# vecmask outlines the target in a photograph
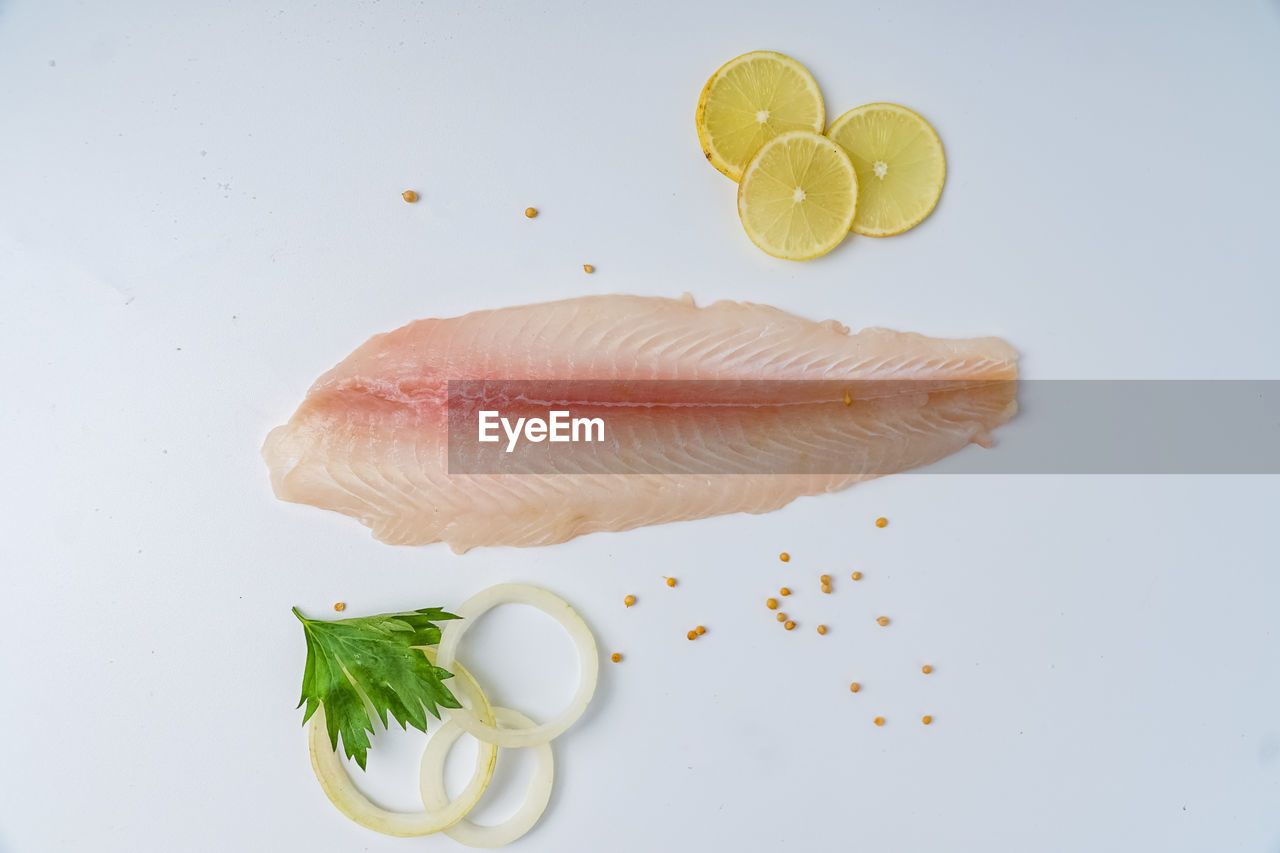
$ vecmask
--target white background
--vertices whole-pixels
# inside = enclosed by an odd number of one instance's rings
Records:
[[[391,549],[346,517],[274,501],[257,451],[268,429],[286,420],[312,380],[369,336],[421,317],[590,293],[639,293],[764,301],[810,317],[948,335],[1000,334],[1020,349],[1027,378],[1279,378],[1276,200],[1280,176],[1280,9],[1272,2],[898,4],[857,2],[344,3],[0,0],[0,446],[5,448],[0,548],[0,851],[453,850],[450,839],[384,839],[346,822],[323,798],[307,764],[296,703],[305,647],[290,604],[322,616],[340,599],[352,615],[458,602],[492,582],[533,581],[568,598],[623,664],[606,663],[590,713],[555,744],[559,773],[549,813],[518,849],[532,851],[811,850],[845,847],[881,851],[1280,851],[1279,478],[895,476],[761,517],[728,517],[587,538],[539,550]],[[813,70],[833,116],[865,101],[900,101],[929,117],[948,148],[949,182],[933,218],[902,238],[856,239],[811,264],[776,262],[749,245],[735,217],[733,186],[704,162],[691,122],[700,85],[724,60],[758,47],[786,51]],[[497,700],[545,717],[569,695],[575,669],[569,647],[550,620],[511,606],[480,622],[462,651]],[[420,733],[376,739],[368,785],[391,805],[411,808]],[[487,820],[513,809],[527,761],[502,771]],[[784,582],[800,629],[783,634],[762,601]],[[837,576],[834,596],[816,593],[820,572]],[[710,632],[692,645],[683,632],[701,622]]]

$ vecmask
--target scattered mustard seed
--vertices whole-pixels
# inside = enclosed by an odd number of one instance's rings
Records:
[[[922,673],[927,674],[925,675],[932,673],[933,669],[931,665],[924,665],[922,668]]]
[[[825,594],[830,594],[832,591],[832,587],[829,583],[821,585],[821,591]]]
[[[852,682],[849,688],[851,692],[856,693],[860,691],[861,685],[857,682]]]
[[[402,195],[403,200],[408,203],[414,203],[418,201],[419,197],[415,191],[410,189],[403,192]]]
[[[845,406],[852,406],[852,400],[849,390],[845,389],[843,398]]]
[[[629,594],[624,597],[624,605],[628,608],[632,606],[636,603],[636,596]]]
[[[787,587],[781,587],[779,591],[780,595],[785,597],[791,595],[791,590]]]
[[[524,214],[527,218],[535,218],[538,214],[537,208],[529,207],[525,209]]]
[[[665,580],[667,587],[674,587],[676,584],[676,579],[672,577],[666,577]]]
[[[695,640],[698,636],[695,630],[689,630],[686,635],[688,640]]]
[[[889,617],[881,616],[876,619],[876,622],[881,626],[887,626],[889,623]]]
[[[695,633],[700,636],[706,633],[706,628],[700,625],[695,628]]]
[[[875,526],[879,528],[883,528],[887,526],[888,522],[887,518],[881,517],[876,519]]]
[[[876,726],[883,726],[886,720],[882,717],[876,717],[873,721]]]
[[[929,715],[924,715],[921,720],[922,724],[926,725],[930,725],[934,719]]]
[[[791,556],[786,552],[782,552],[779,556],[780,561],[785,562],[789,562]]]
[[[333,605],[333,609],[338,612],[344,611],[346,606],[345,602],[338,602]]]
[[[827,628],[824,624],[817,625],[817,633],[824,636],[827,632]]]
[[[822,574],[819,579],[821,584],[825,585],[829,585],[831,582],[831,576],[826,574]]]
[[[863,576],[861,571],[854,571],[851,575],[851,579],[855,581],[861,580]]]
[[[778,601],[774,598],[770,598],[766,600],[766,607],[772,610],[776,610],[778,606]]]
[[[621,661],[622,657],[620,653],[615,652],[611,656],[611,662],[617,663]]]
[[[789,631],[794,629],[796,626],[796,622],[789,620],[784,623],[784,628]]]
[[[787,622],[787,616],[785,612],[779,612],[776,617],[776,620],[781,623]]]
[[[583,269],[585,273],[590,274],[594,273],[595,269],[593,265],[589,264],[584,264]]]

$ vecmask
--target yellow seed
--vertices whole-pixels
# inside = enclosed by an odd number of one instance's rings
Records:
[[[886,616],[882,616],[877,618],[877,623],[881,626],[887,626],[890,620]]]
[[[887,526],[888,522],[887,518],[881,517],[875,520],[875,525],[879,528],[883,528]]]
[[[417,193],[413,190],[405,190],[402,194],[403,200],[408,203],[415,203],[419,197]]]
[[[827,627],[821,624],[817,626],[817,633],[824,636],[827,632]]]
[[[785,612],[779,612],[776,617],[776,620],[781,623],[786,622],[787,620],[787,616]]]
[[[790,556],[788,552],[783,552],[779,555],[779,559],[783,562],[789,562]]]
[[[882,717],[876,717],[873,721],[876,726],[883,726],[886,720]]]
[[[925,725],[930,725],[934,719],[930,715],[926,715],[922,717],[921,723]]]
[[[706,633],[706,630],[704,626],[699,625],[695,629],[696,634],[700,636]]]
[[[766,600],[766,607],[772,610],[776,610],[778,606],[778,601],[774,598],[770,598]]]
[[[695,630],[691,630],[687,632],[687,639],[691,640],[695,640],[698,636]]]
[[[784,628],[789,631],[794,629],[796,627],[796,623],[793,621],[788,620],[788,621],[784,623]]]
[[[856,693],[860,691],[861,685],[857,682],[852,682],[849,688],[851,692]]]
[[[829,585],[831,582],[831,576],[826,574],[820,575],[820,583],[824,585]]]
[[[676,584],[676,579],[671,577],[666,577],[665,580],[667,587],[674,587]]]
[[[787,587],[780,587],[779,594],[785,597],[791,595],[791,590]]]
[[[527,218],[535,218],[538,214],[537,208],[529,207],[525,209],[524,214]]]
[[[852,399],[849,391],[846,389],[844,392],[844,403],[847,407],[852,405]]]
[[[829,584],[822,584],[821,591],[826,594],[830,594],[832,591],[832,586]]]
[[[620,653],[615,652],[611,656],[611,662],[617,663],[621,661],[622,657]]]
[[[636,602],[636,596],[628,594],[624,599],[624,604],[627,608],[633,606]]]
[[[594,273],[595,269],[593,265],[589,264],[584,264],[583,269],[585,273],[590,274]]]
[[[932,665],[924,665],[922,668],[922,672],[925,674],[930,674],[933,670]]]
[[[851,580],[857,581],[862,579],[862,572],[858,571],[854,571],[851,575]]]
[[[346,606],[345,602],[338,602],[333,605],[333,609],[338,612],[344,611]]]

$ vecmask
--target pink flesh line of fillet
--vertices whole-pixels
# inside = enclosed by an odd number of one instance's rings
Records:
[[[801,496],[836,491],[870,478],[929,464],[974,443],[990,444],[990,432],[1016,412],[1017,355],[998,338],[939,339],[871,327],[855,334],[835,321],[813,322],[768,306],[724,301],[698,308],[688,295],[681,299],[628,296],[595,296],[418,321],[371,339],[317,381],[289,422],[270,432],[263,449],[276,497],[340,512],[357,519],[385,543],[411,545],[445,541],[458,553],[479,545],[547,545],[585,534],[738,512],[767,513]],[[559,455],[553,472],[520,449],[504,459],[503,473],[449,474],[448,381],[487,380],[486,389],[502,397],[502,381],[547,382],[548,392],[564,393],[560,380],[573,380],[573,403],[612,405],[611,441]],[[744,394],[758,393],[759,382],[778,380],[792,399],[736,399],[733,380],[744,380]]]

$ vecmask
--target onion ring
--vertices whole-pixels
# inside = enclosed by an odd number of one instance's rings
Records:
[[[452,839],[467,846],[481,848],[492,848],[505,845],[523,836],[538,822],[549,802],[554,778],[554,759],[550,743],[545,741],[534,748],[537,764],[524,801],[514,815],[499,824],[482,826],[464,818],[443,831]],[[422,755],[420,788],[424,804],[429,811],[442,813],[451,806],[444,788],[444,764],[451,748],[464,731],[460,726],[452,719],[434,733]],[[520,712],[493,705],[492,710],[498,723],[508,728],[533,728],[536,724]]]
[[[505,603],[526,604],[540,610],[553,618],[566,630],[578,651],[580,660],[580,680],[576,693],[567,706],[549,722],[523,729],[499,729],[493,724],[479,719],[474,711],[466,707],[451,710],[449,719],[482,742],[508,748],[532,747],[548,742],[569,728],[584,712],[595,690],[599,663],[595,640],[589,628],[577,613],[562,599],[543,589],[523,584],[499,584],[481,591],[454,610],[461,619],[445,623],[437,650],[439,666],[448,669],[453,662],[460,641],[468,626],[494,606]]]
[[[323,705],[312,716],[308,732],[308,744],[313,769],[327,797],[347,818],[364,827],[386,835],[402,837],[422,836],[445,830],[459,821],[478,802],[492,777],[497,751],[493,745],[482,743],[477,753],[475,772],[461,795],[446,808],[428,812],[399,812],[386,809],[374,803],[355,785],[340,754],[333,749],[326,730]],[[492,722],[493,716],[488,701],[478,684],[465,668],[456,664],[452,668],[454,685],[463,688],[457,692],[469,699],[481,719]],[[434,651],[423,648],[429,659],[436,655]]]

